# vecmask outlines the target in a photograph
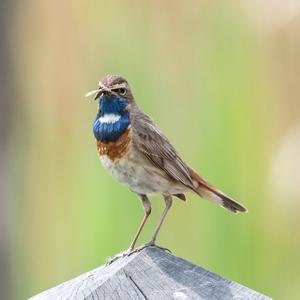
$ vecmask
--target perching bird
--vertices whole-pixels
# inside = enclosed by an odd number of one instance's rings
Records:
[[[169,141],[148,116],[141,111],[136,104],[127,81],[123,77],[116,75],[108,75],[99,82],[99,88],[87,94],[86,96],[96,95],[95,99],[99,102],[98,112],[93,125],[93,132],[97,142],[97,149],[102,164],[115,179],[126,186],[141,199],[144,209],[144,217],[129,248],[129,253],[134,251],[137,240],[151,212],[151,205],[147,195],[162,194],[166,205],[150,242],[142,247],[154,245],[159,231],[172,204],[173,196],[185,201],[185,192],[192,192],[219,205],[233,212],[247,212],[246,208],[233,200],[202,178],[183,161]]]

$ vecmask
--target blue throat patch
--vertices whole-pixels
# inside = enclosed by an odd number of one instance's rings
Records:
[[[116,141],[123,134],[130,124],[129,115],[127,111],[125,111],[127,104],[126,100],[120,97],[114,96],[101,96],[99,100],[99,109],[95,120],[93,124],[93,132],[96,139],[102,142],[107,143]],[[112,114],[121,117],[117,121],[113,123],[109,123],[101,122],[100,118],[108,114]]]

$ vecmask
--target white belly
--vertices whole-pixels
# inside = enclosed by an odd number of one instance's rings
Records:
[[[182,193],[184,187],[181,185],[176,185],[163,175],[163,171],[160,170],[146,163],[142,160],[138,160],[137,156],[127,159],[123,158],[117,161],[113,162],[105,155],[104,156],[100,156],[100,160],[103,166],[107,169],[111,176],[121,183],[125,185],[132,191],[139,194],[153,194],[160,193],[171,194]]]

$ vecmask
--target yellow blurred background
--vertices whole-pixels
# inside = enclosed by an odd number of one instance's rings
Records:
[[[198,1],[113,1],[29,0],[24,2],[3,0],[0,6],[1,117],[0,124],[1,201],[0,224],[0,299],[24,299],[102,264],[106,258],[128,248],[144,212],[137,197],[112,179],[100,165],[91,128],[96,112],[96,103],[83,97],[84,93],[97,87],[98,80],[106,74],[121,74],[128,80],[140,108],[151,116],[188,163],[207,179],[249,208],[248,215],[233,215],[193,195],[188,195],[188,203],[176,201],[160,233],[158,243],[172,250],[175,255],[180,256],[222,276],[278,299],[300,299],[300,236],[299,231],[300,201],[300,3],[292,0]],[[140,242],[148,241],[164,205],[160,197],[152,197],[153,213]]]

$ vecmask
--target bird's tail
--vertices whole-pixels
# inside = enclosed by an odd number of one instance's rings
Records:
[[[221,191],[216,188],[210,184],[201,177],[195,172],[192,170],[190,170],[190,175],[193,180],[196,184],[195,192],[200,196],[217,204],[218,204],[234,213],[241,212],[247,212],[247,209],[237,202],[230,198]]]

